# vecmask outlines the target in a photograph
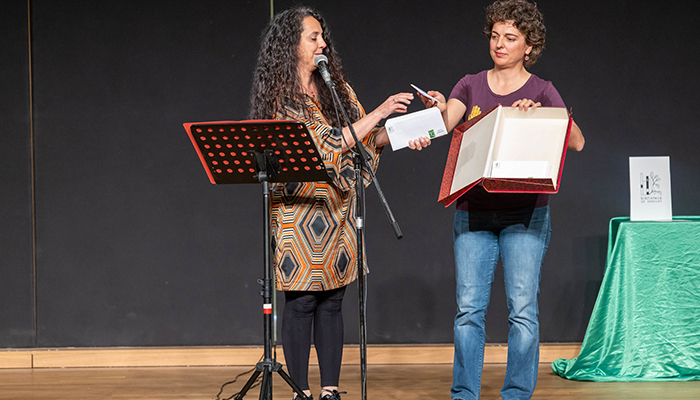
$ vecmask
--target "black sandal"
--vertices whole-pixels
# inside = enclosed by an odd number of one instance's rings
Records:
[[[348,392],[338,392],[337,390],[333,390],[332,393],[328,394],[325,395],[321,397],[321,400],[341,400],[341,398],[340,394],[345,394]]]

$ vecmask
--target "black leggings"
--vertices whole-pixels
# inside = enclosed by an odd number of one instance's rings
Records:
[[[313,336],[318,358],[322,387],[333,386],[338,386],[342,356],[344,337],[344,329],[342,315],[342,301],[345,291],[345,286],[337,289],[326,291],[285,291],[285,305],[283,313],[282,339],[284,355],[290,376],[302,390],[309,390],[308,377],[308,370],[311,341],[311,332],[313,323]]]

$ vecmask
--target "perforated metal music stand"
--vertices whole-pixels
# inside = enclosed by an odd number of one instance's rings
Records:
[[[248,121],[233,121],[190,123],[184,125],[212,184],[226,184],[259,183],[265,180],[269,182],[296,182],[329,181],[324,165],[313,141],[304,124],[297,121],[281,120],[252,120]],[[257,158],[264,155],[270,165],[262,165],[267,172],[266,179],[260,179],[261,168]]]
[[[272,373],[277,371],[302,400],[310,400],[275,359],[272,349],[273,338],[272,303],[274,296],[274,274],[271,258],[270,219],[270,182],[299,182],[330,181],[329,177],[314,142],[304,124],[297,121],[281,120],[252,120],[193,123],[183,124],[198,154],[211,183],[222,184],[262,183],[263,188],[264,238],[264,277],[262,284],[264,331],[264,359],[256,365],[256,370],[242,389],[234,398],[241,400],[262,373],[260,400],[272,400]]]

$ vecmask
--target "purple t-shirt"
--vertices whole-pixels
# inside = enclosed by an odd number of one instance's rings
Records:
[[[487,81],[487,71],[483,71],[475,75],[466,75],[454,87],[449,97],[459,100],[466,106],[465,121],[473,118],[500,104],[504,106],[510,106],[516,101],[522,99],[530,99],[536,102],[540,102],[543,107],[565,107],[563,100],[551,82],[543,80],[535,75],[531,75],[527,82],[519,89],[507,95],[499,95],[492,92]],[[540,194],[488,193],[480,184],[459,197],[456,204],[457,209],[464,210],[501,210],[544,206],[548,204],[548,195]]]

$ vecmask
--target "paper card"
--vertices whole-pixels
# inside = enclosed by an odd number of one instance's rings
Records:
[[[447,131],[441,114],[438,108],[434,107],[397,117],[388,119],[385,124],[393,151],[408,147],[409,140],[414,140],[424,136],[428,137],[432,139],[446,135]]]
[[[493,161],[490,177],[495,178],[549,178],[549,163],[546,161]]]
[[[660,157],[629,157],[630,185],[630,217],[631,221],[660,220],[672,220],[671,184],[670,179],[670,156]]]

